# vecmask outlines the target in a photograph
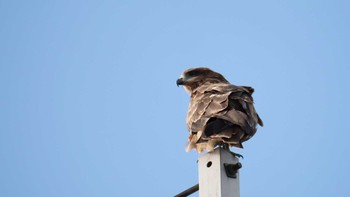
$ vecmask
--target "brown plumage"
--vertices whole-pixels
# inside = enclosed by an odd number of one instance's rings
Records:
[[[181,85],[190,93],[191,97],[186,120],[188,129],[190,132],[186,152],[194,148],[199,152],[205,150],[212,151],[218,145],[222,145],[226,144],[243,149],[242,142],[246,141],[252,137],[256,132],[257,128],[257,124],[263,126],[263,123],[254,108],[252,95],[254,89],[247,86],[236,86],[229,83],[222,75],[207,68],[199,67],[201,68],[191,68],[185,71],[177,81],[177,85]]]

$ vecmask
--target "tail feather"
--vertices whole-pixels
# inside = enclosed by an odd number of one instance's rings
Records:
[[[263,121],[261,119],[257,113],[258,120],[258,124],[263,127],[264,125]]]

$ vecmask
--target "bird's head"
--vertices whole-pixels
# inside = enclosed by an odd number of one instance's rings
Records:
[[[194,90],[203,84],[208,82],[213,83],[228,83],[228,81],[220,74],[208,68],[202,67],[198,67],[200,68],[191,68],[184,71],[181,75],[179,79],[177,79],[176,83],[178,86],[181,85],[185,88],[185,90],[191,94],[193,90]]]

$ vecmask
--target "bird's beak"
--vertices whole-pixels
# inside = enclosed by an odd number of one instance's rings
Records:
[[[179,78],[179,80],[178,78],[176,82],[177,86],[185,84],[184,83],[184,79],[183,78]]]

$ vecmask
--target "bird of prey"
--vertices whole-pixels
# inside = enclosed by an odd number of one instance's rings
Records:
[[[227,149],[232,146],[234,147],[243,148],[242,143],[248,140],[256,133],[257,125],[263,126],[263,122],[255,110],[253,103],[252,95],[254,91],[253,87],[243,86],[238,86],[231,84],[220,74],[208,68],[201,67],[197,68],[192,68],[185,70],[176,82],[177,86],[182,85],[186,91],[190,94],[190,101],[186,119],[187,127],[190,133],[186,149],[187,152],[195,148],[199,153],[204,150],[211,151],[217,146],[222,146]]]

